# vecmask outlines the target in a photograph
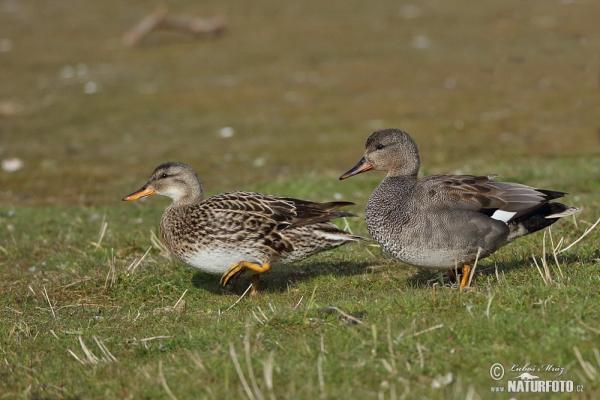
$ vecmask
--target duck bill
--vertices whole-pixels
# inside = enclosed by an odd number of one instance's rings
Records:
[[[145,197],[154,195],[157,193],[146,185],[139,189],[139,190],[128,195],[122,198],[123,201],[131,201],[139,199]]]
[[[342,175],[341,175],[339,179],[342,180],[358,174],[364,172],[371,170],[373,167],[366,159],[365,157],[362,157],[360,161],[352,168],[348,171]]]

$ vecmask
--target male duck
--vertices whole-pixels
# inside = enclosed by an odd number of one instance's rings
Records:
[[[388,171],[387,175],[370,197],[366,207],[365,220],[369,232],[382,248],[404,263],[426,269],[452,270],[461,266],[463,274],[460,286],[461,291],[466,285],[471,266],[476,259],[486,257],[517,238],[535,232],[552,224],[562,217],[575,213],[579,209],[549,200],[562,197],[567,193],[535,188],[516,183],[493,181],[497,175],[482,176],[464,175],[433,175],[418,179],[420,163],[418,146],[407,133],[397,129],[387,129],[374,132],[367,140],[365,154],[357,165],[342,175],[341,180],[372,169]]]
[[[202,185],[194,170],[186,164],[175,162],[166,162],[155,169],[146,185],[137,191],[124,197],[125,202],[157,194],[169,197],[174,201],[163,213],[160,224],[161,236],[167,248],[179,259],[206,272],[222,274],[221,285],[225,285],[246,270],[253,272],[251,295],[257,294],[259,275],[269,270],[272,263],[285,264],[301,260],[319,252],[335,248],[346,243],[363,239],[340,229],[329,220],[337,218],[356,215],[332,210],[355,203],[341,201],[321,203],[249,192],[228,192],[204,199]]]

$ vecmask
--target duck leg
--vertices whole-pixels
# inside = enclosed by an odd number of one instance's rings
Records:
[[[246,269],[248,269],[257,273],[252,276],[252,288],[250,294],[253,295],[257,294],[259,279],[259,275],[269,270],[270,268],[270,263],[265,263],[260,266],[260,265],[244,261],[242,261],[235,264],[228,269],[222,276],[220,282],[221,286],[226,286],[230,281],[233,277],[241,273]]]
[[[461,292],[468,284],[471,269],[470,265],[466,264],[463,265],[462,272],[461,280],[460,284],[459,289]]]

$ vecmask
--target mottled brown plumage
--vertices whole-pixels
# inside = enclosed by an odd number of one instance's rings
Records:
[[[267,271],[272,263],[285,264],[301,260],[321,251],[328,250],[363,238],[345,232],[332,223],[332,219],[355,215],[335,210],[340,207],[354,204],[349,202],[337,202],[321,203],[249,192],[228,192],[204,199],[201,183],[193,169],[182,163],[168,162],[157,167],[146,185],[139,190],[123,198],[123,200],[133,200],[150,195],[158,194],[170,197],[173,201],[163,214],[160,225],[162,238],[168,249],[179,259],[206,272],[223,274],[221,282],[224,286],[234,277],[247,270],[253,271],[253,293],[255,293],[259,274]]]
[[[395,128],[375,132],[367,139],[365,154],[356,166],[341,176],[340,180],[372,169],[388,171],[388,175],[373,192],[367,204],[365,218],[368,230],[376,241],[387,251],[403,262],[422,268],[447,270],[465,266],[466,273],[477,257],[484,258],[517,238],[534,232],[552,224],[562,217],[575,213],[577,209],[550,200],[562,197],[567,193],[538,189],[520,184],[493,180],[497,175],[482,176],[464,175],[433,175],[418,179],[420,160],[418,146],[408,134]],[[461,289],[467,283],[464,274]]]

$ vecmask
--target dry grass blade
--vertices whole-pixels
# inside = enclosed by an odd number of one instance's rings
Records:
[[[183,299],[185,295],[188,291],[188,289],[186,289],[180,297],[173,307],[175,310],[179,304]]]
[[[104,356],[103,360],[108,363],[113,362],[118,362],[117,358],[111,353],[103,342],[96,337],[93,337],[94,340]]]
[[[444,325],[445,324],[440,324],[423,330],[415,333],[412,336],[414,337],[430,332],[434,330],[441,329]]]
[[[101,243],[105,235],[107,229],[108,223],[107,221],[106,223],[106,216],[104,213],[101,225],[100,233],[99,234],[99,238],[97,242],[89,242],[95,247],[95,251],[99,250],[101,247]]]
[[[252,288],[252,284],[249,285],[249,286],[239,298],[226,310],[224,311],[226,312],[230,310],[237,304],[241,301],[250,290]]]
[[[367,327],[370,325],[368,325],[359,319],[351,315],[344,312],[338,308],[334,306],[329,306],[321,309],[318,311],[327,311],[331,310],[337,312],[347,320],[349,320]]]
[[[594,381],[598,379],[598,373],[593,366],[589,362],[584,360],[579,350],[576,346],[573,346],[573,350],[582,368],[586,374],[590,379]]]
[[[568,250],[575,245],[591,232],[600,222],[600,217],[592,226],[585,230],[583,234],[574,242],[572,243],[567,247],[557,252],[559,253],[556,254],[560,254]]]
[[[46,290],[45,286],[43,286],[43,294],[48,303],[50,307],[50,309],[54,319],[56,319],[56,315],[53,307]]]
[[[320,353],[318,356],[317,365],[317,369],[319,385],[320,393],[321,398],[325,398],[327,397],[325,389],[325,385],[322,365],[324,356]]]
[[[471,285],[472,279],[474,275],[482,249],[483,248],[478,248],[478,250],[475,261],[473,267],[470,272],[469,277],[468,284],[467,282],[467,287],[470,287]]]
[[[115,250],[111,249],[111,256],[108,261],[109,266],[109,270],[106,277],[105,281],[104,290],[105,290],[110,286],[111,288],[114,284],[116,280],[116,267],[115,262],[114,251]],[[109,282],[110,280],[110,284],[109,286]]]
[[[263,372],[265,383],[269,392],[269,397],[273,400],[276,398],[273,392],[273,379],[274,357],[274,353],[275,352],[271,351],[267,360],[263,362]]]
[[[137,257],[127,268],[126,271],[128,276],[129,276],[133,275],[136,270],[148,254],[153,247],[151,245],[144,254],[138,261]]]
[[[532,254],[532,258],[537,269],[545,285],[548,285],[548,282],[546,278],[542,272],[539,266],[535,257],[536,256]]]
[[[186,349],[185,352],[195,365],[199,368],[204,372],[208,372],[204,365],[201,358],[200,358],[199,354],[196,350],[192,353],[191,351]]]
[[[392,373],[395,373],[396,369],[395,357],[394,353],[393,346],[391,331],[391,322],[388,314],[387,321],[387,331],[388,349],[390,357],[390,361],[392,369]]]
[[[244,346],[246,359],[247,368],[253,391],[256,397],[260,400],[264,400],[264,396],[258,386],[254,373],[251,361],[250,346],[250,334],[249,325],[246,325],[246,333],[244,342]]]
[[[156,340],[164,339],[168,338],[172,338],[174,336],[170,336],[171,335],[167,336],[158,336],[146,338],[139,340],[141,342],[146,342]]]
[[[170,255],[171,253],[170,252],[164,244],[157,236],[153,230],[151,230],[150,233],[150,239],[152,246],[158,249],[159,251],[159,255],[168,259],[172,258],[171,257]]]
[[[577,316],[577,321],[583,326],[589,330],[597,334],[600,334],[600,329],[594,328],[590,326],[585,323],[578,317]]]
[[[78,338],[81,348],[85,355],[85,358],[81,358],[77,356],[74,352],[69,349],[68,348],[68,352],[78,361],[82,364],[87,365],[91,364],[93,365],[101,363],[111,363],[118,362],[117,358],[110,352],[103,342],[95,337],[93,338],[103,355],[103,358],[98,358],[87,346],[83,340],[82,336],[79,334]]]
[[[495,296],[495,292],[493,295],[490,290],[489,292],[488,290],[488,302],[485,315],[489,320],[490,316],[490,308],[493,300]]]
[[[255,400],[254,394],[252,392],[249,386],[241,369],[235,350],[233,343],[229,342],[230,355],[234,364],[236,371],[248,398],[254,400]]]
[[[159,360],[159,378],[163,387],[163,388],[171,400],[177,400],[177,399],[171,391],[167,384],[166,380],[163,373],[162,366],[162,360]]]

